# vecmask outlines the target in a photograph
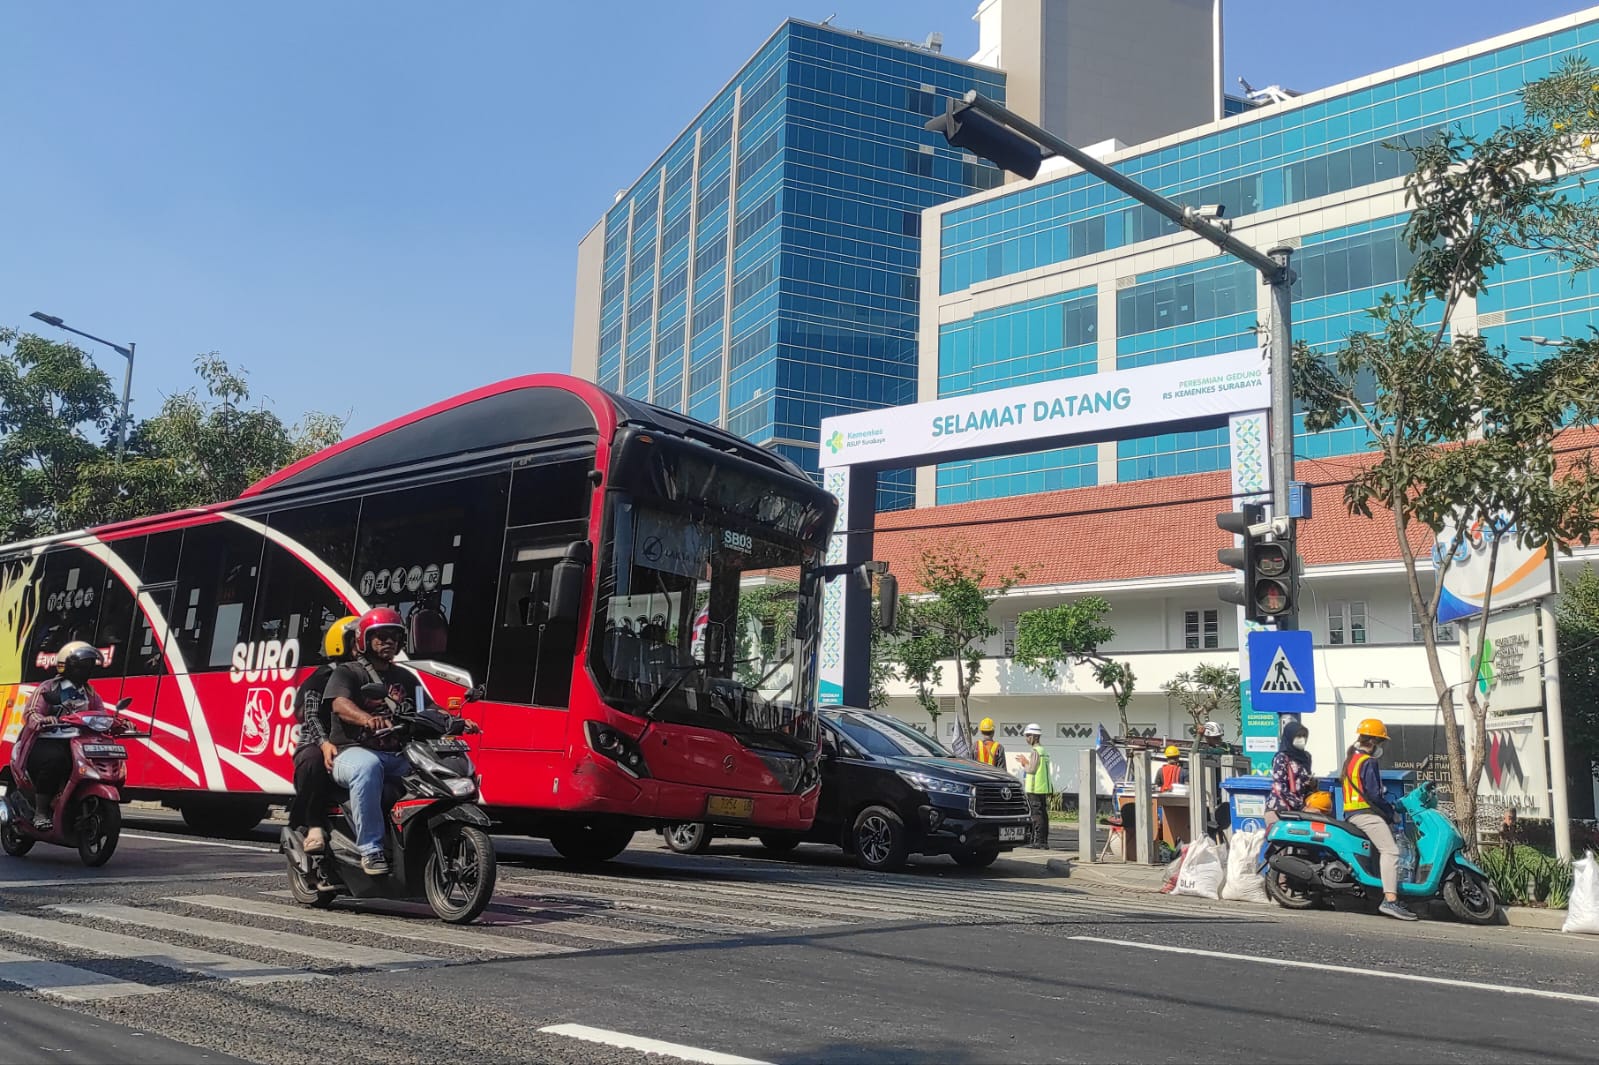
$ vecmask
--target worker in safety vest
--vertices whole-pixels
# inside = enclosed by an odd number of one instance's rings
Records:
[[[1168,745],[1164,751],[1165,763],[1157,767],[1154,774],[1154,783],[1158,793],[1169,793],[1179,786],[1187,783],[1187,767],[1183,765],[1180,749],[1174,745]]]
[[[1024,729],[1024,739],[1030,748],[1030,752],[1019,755],[1019,764],[1024,771],[1024,791],[1034,827],[1033,843],[1035,847],[1048,849],[1049,821],[1048,801],[1053,792],[1050,758],[1041,741],[1042,733],[1041,726],[1031,722]]]
[[[1381,742],[1389,737],[1384,724],[1380,719],[1368,718],[1358,722],[1356,743],[1349,749],[1342,773],[1345,818],[1364,833],[1378,852],[1380,872],[1385,898],[1379,909],[1385,915],[1398,920],[1413,921],[1418,918],[1399,902],[1397,897],[1399,850],[1392,828],[1397,819],[1397,813],[1384,794],[1380,771]]]
[[[977,761],[1005,770],[1007,764],[1005,748],[995,739],[995,723],[991,717],[984,717],[979,724],[980,737],[976,745],[975,756]]]

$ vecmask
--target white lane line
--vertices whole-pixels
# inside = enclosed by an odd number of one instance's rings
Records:
[[[348,909],[330,913],[237,897],[218,895],[173,896],[169,901],[200,907],[278,919],[285,921],[379,933],[391,937],[459,947],[465,949],[519,956],[571,953],[579,948],[458,928],[435,921],[423,921],[401,917],[363,913]]]
[[[99,955],[146,962],[171,969],[244,984],[319,979],[323,974],[247,960],[198,949],[153,941],[59,921],[12,914],[0,914],[0,933]]]
[[[1599,1005],[1599,996],[1594,996],[1510,985],[1503,985],[1344,966],[1333,964],[1254,956],[1201,949],[1088,936],[1071,936],[1069,940],[1133,948],[1158,952],[1184,954],[1202,957],[1343,974],[1472,990],[1573,1002],[1589,1005]]]
[[[23,986],[48,997],[69,1001],[95,1001],[134,995],[164,993],[167,988],[112,977],[93,971],[0,948],[0,981]]]
[[[22,889],[34,887],[89,886],[184,883],[240,879],[261,879],[261,872],[223,872],[219,873],[200,873],[151,876],[107,876],[101,877],[83,876],[68,878],[0,880],[0,890]]]
[[[332,943],[324,939],[246,925],[227,923],[116,904],[66,904],[48,907],[53,911],[201,937],[239,946],[261,948],[339,962],[348,966],[371,969],[411,968],[441,963],[437,957],[347,943]]]
[[[768,1065],[757,1059],[752,1059],[584,1025],[568,1023],[549,1026],[539,1029],[541,1033],[558,1035],[645,1053],[662,1055],[705,1065]]]
[[[121,837],[187,845],[241,850],[264,854],[273,854],[278,852],[278,847],[268,844],[255,844],[231,843],[196,839],[181,835],[162,835],[123,831]]]

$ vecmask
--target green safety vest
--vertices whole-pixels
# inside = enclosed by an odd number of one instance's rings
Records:
[[[1035,767],[1026,774],[1024,787],[1027,794],[1053,794],[1051,779],[1049,756],[1041,744],[1032,748],[1035,758]]]

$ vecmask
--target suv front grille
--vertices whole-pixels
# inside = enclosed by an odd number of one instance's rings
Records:
[[[978,816],[989,817],[1027,816],[1028,809],[1021,785],[982,784],[977,786],[975,797],[975,811]]]

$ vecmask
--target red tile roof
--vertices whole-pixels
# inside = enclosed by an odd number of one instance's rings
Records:
[[[1025,586],[1087,583],[1230,572],[1217,561],[1216,552],[1232,542],[1214,523],[1217,514],[1231,509],[1228,473],[1220,472],[1117,484],[881,514],[877,520],[873,557],[889,561],[905,592],[919,591],[915,574],[921,554],[928,545],[964,542],[986,559],[991,576],[1022,568]],[[1308,566],[1398,559],[1392,511],[1374,506],[1371,519],[1350,515],[1343,503],[1343,485],[1355,470],[1375,460],[1369,455],[1298,461],[1296,477],[1314,485],[1314,518],[1299,525],[1299,550]],[[1431,535],[1418,525],[1411,530],[1411,542],[1419,552],[1429,550]],[[1578,443],[1591,447],[1599,432],[1562,442],[1562,451]]]

